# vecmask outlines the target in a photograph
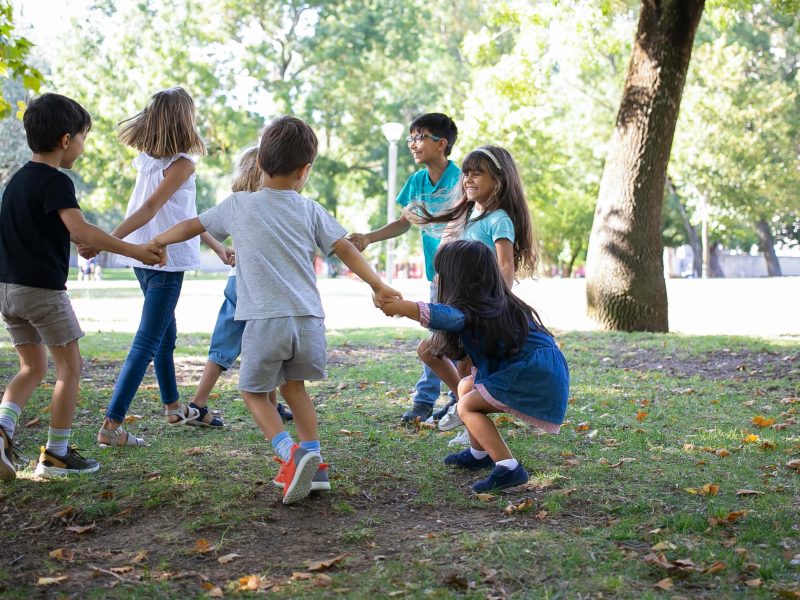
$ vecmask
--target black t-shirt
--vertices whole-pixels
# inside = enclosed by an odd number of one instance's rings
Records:
[[[0,282],[57,290],[65,289],[68,276],[70,243],[70,234],[60,217],[58,211],[67,208],[80,208],[75,195],[74,185],[68,176],[59,170],[43,163],[27,162],[10,180],[4,192],[0,209]]]

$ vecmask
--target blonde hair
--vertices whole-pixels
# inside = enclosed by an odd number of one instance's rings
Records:
[[[245,150],[241,155],[237,164],[231,184],[231,188],[233,192],[246,191],[252,192],[256,191],[261,187],[263,171],[260,168],[257,161],[259,146],[254,146]]]
[[[118,136],[122,142],[155,158],[167,158],[182,153],[201,155],[206,154],[206,147],[196,128],[195,121],[195,106],[191,97],[181,86],[160,91],[153,95],[146,108],[138,114],[119,123],[120,130]]]

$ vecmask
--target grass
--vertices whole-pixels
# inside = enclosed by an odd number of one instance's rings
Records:
[[[148,448],[130,452],[100,452],[92,442],[131,336],[124,334],[91,334],[80,344],[87,363],[76,420],[75,442],[103,464],[97,476],[41,482],[26,468],[15,483],[0,487],[0,592],[12,599],[44,592],[94,598],[151,598],[204,597],[217,587],[227,595],[248,597],[265,588],[276,598],[382,597],[437,598],[643,598],[800,597],[800,474],[786,464],[800,458],[799,395],[800,343],[749,338],[567,332],[559,337],[571,368],[573,394],[561,435],[538,435],[512,418],[499,424],[514,453],[532,473],[528,486],[480,500],[466,492],[475,475],[447,470],[441,462],[453,433],[400,427],[397,422],[420,370],[412,348],[424,333],[408,329],[333,331],[329,336],[329,379],[308,386],[317,405],[325,461],[331,463],[332,492],[285,508],[270,481],[275,473],[268,444],[262,439],[235,389],[235,372],[223,377],[211,405],[222,410],[227,426],[224,432],[167,427],[161,417],[157,386],[149,374],[129,413],[143,417],[126,426],[149,441]],[[190,396],[206,356],[208,335],[180,335],[176,358],[182,394]],[[32,457],[45,438],[50,387],[35,391],[21,422],[40,417],[40,423],[17,430],[23,453]],[[13,350],[6,340],[0,346],[0,367],[6,380],[16,371]],[[51,558],[48,553],[61,547],[75,552],[70,562]],[[70,577],[47,588],[35,585],[38,577]],[[94,524],[94,530],[80,535],[66,528]],[[223,565],[218,559],[233,552],[241,556]],[[336,558],[330,567],[313,563]]]

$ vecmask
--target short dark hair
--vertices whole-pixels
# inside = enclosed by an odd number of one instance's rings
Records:
[[[448,116],[442,113],[426,113],[415,118],[410,125],[409,130],[410,134],[425,129],[431,134],[435,136],[445,138],[448,143],[445,149],[445,156],[449,156],[456,141],[458,134],[458,130],[454,121]]]
[[[317,137],[309,125],[299,118],[291,116],[281,116],[272,121],[265,129],[261,137],[258,152],[258,165],[269,176],[287,175],[307,164],[313,163],[317,155],[318,142]]]
[[[74,135],[87,132],[91,127],[92,122],[89,113],[77,102],[67,97],[53,93],[47,93],[32,100],[25,111],[23,118],[23,122],[29,147],[35,153],[48,152],[56,149],[62,137],[66,134]]]

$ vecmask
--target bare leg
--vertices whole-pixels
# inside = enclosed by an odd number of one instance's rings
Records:
[[[271,441],[278,434],[285,430],[281,419],[275,407],[269,402],[267,393],[258,393],[242,391],[242,396],[256,423],[264,434],[267,439]]]
[[[19,371],[9,382],[3,395],[3,401],[11,402],[23,409],[32,393],[41,382],[47,371],[47,357],[45,347],[40,344],[22,344],[13,346],[19,357]]]
[[[218,364],[208,359],[206,363],[195,393],[192,402],[199,407],[206,407],[208,403],[209,397],[224,369]]]
[[[291,409],[294,416],[294,421],[298,436],[300,441],[310,441],[319,439],[317,427],[317,418],[314,406],[305,388],[304,381],[300,380],[288,380],[280,387],[281,393]]]
[[[419,359],[428,366],[455,394],[460,380],[459,374],[452,362],[448,360],[434,357],[430,352],[430,343],[428,338],[420,342],[417,351]]]
[[[491,458],[495,462],[512,458],[512,454],[500,435],[493,421],[487,414],[500,411],[484,400],[478,391],[469,382],[472,389],[460,397],[458,405],[458,412],[470,435],[471,446],[476,450],[484,450],[488,452]]]
[[[81,372],[83,365],[77,340],[62,346],[48,346],[54,361],[56,370],[56,381],[52,395],[51,408],[51,427],[59,429],[71,429],[78,393]]]

